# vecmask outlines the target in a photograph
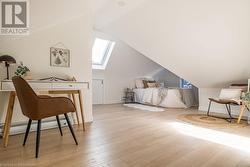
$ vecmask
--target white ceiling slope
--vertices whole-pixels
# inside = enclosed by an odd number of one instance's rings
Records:
[[[134,6],[132,2],[138,2],[136,1],[124,0],[124,4],[119,8],[125,8],[122,14],[111,5],[104,5],[95,12],[95,27],[122,40],[154,61],[173,72],[179,76],[188,80],[198,87],[203,88],[222,87],[234,82],[244,81],[250,77],[250,1],[248,0],[150,0],[142,1]],[[108,0],[108,3],[117,3],[116,1]],[[131,5],[127,10],[126,3]]]
[[[91,14],[91,9],[87,8],[86,5],[88,5],[89,1],[85,0],[84,1],[80,0],[76,0],[72,3],[71,1],[67,0],[37,0],[35,1],[30,1],[30,23],[31,33],[33,33],[44,30],[50,28],[59,24],[63,24],[72,20],[80,17],[85,15],[89,15],[90,12]]]
[[[107,26],[115,20],[116,20],[125,15],[129,12],[135,9],[143,3],[150,0],[92,0],[92,2],[94,17],[95,23],[94,21],[95,27],[96,29]]]

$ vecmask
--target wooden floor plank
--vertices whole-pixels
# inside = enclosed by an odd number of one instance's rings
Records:
[[[88,127],[86,132],[82,131],[81,127],[75,126],[76,135],[79,142],[78,146],[75,145],[72,137],[67,127],[63,128],[64,137],[60,136],[58,129],[54,129],[42,131],[41,137],[40,154],[39,160],[34,158],[35,148],[35,133],[31,133],[28,139],[25,147],[22,146],[23,134],[10,137],[9,147],[6,148],[0,147],[0,166],[55,166],[66,167],[70,166],[97,167],[177,167],[182,166],[189,167],[213,167],[217,166],[222,167],[233,167],[250,166],[250,155],[242,151],[222,145],[203,140],[182,134],[172,127],[168,123],[178,121],[177,116],[184,113],[197,113],[198,111],[194,109],[166,109],[166,111],[157,113],[128,108],[118,104],[119,105],[102,105],[94,106],[94,122]],[[250,127],[242,127],[242,129],[228,129],[222,130],[227,132],[245,136],[250,138]]]

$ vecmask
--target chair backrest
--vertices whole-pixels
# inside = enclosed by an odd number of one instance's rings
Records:
[[[29,118],[32,119],[34,115],[37,110],[38,102],[38,97],[31,87],[30,86],[22,77],[16,76],[12,78],[13,83],[15,88],[18,99],[22,110],[22,113]]]
[[[239,100],[241,98],[242,90],[243,89],[230,89],[226,88],[228,89],[222,89],[219,96],[219,99],[225,99],[230,100],[234,99],[235,100]]]

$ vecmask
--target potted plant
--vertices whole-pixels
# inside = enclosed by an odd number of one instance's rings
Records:
[[[27,79],[31,79],[30,71],[28,67],[23,65],[22,61],[19,66],[18,66],[16,71],[15,74],[17,76],[22,76],[23,78],[29,80]]]
[[[242,100],[245,104],[249,106],[250,104],[250,92],[247,92],[242,95]]]

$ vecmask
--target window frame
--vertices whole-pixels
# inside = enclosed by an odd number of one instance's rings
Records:
[[[115,42],[113,41],[108,40],[99,38],[96,38],[95,39],[96,42],[96,39],[99,39],[108,41],[108,44],[106,46],[105,51],[102,57],[102,59],[100,63],[94,63],[93,60],[92,58],[92,67],[94,69],[98,69],[103,70],[105,69],[111,55],[114,48]],[[94,49],[95,43],[94,41],[94,43],[92,49]],[[92,57],[93,59],[93,50],[92,51]]]

